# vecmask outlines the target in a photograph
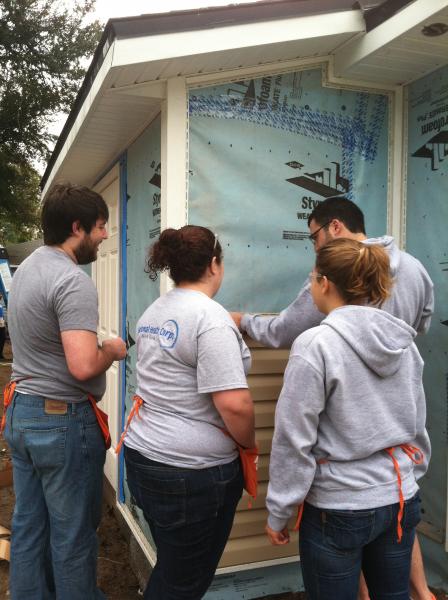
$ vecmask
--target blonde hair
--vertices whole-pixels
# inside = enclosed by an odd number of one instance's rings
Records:
[[[357,304],[365,302],[380,307],[390,294],[390,289],[393,282],[390,272],[390,264],[388,255],[382,247],[375,245],[367,245],[355,240],[342,238],[338,238],[329,242],[318,251],[316,261],[316,271],[320,274],[327,277],[334,284],[344,300],[349,304]]]

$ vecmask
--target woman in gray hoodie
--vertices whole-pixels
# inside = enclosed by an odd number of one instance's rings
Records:
[[[393,596],[394,600],[408,600],[412,545],[420,515],[417,479],[426,472],[430,454],[430,443],[425,427],[426,412],[422,378],[423,362],[414,343],[415,330],[403,321],[377,308],[388,297],[391,283],[388,255],[379,246],[367,246],[355,240],[335,239],[319,250],[311,280],[311,292],[317,308],[327,316],[319,325],[300,335],[293,344],[282,390],[277,406],[267,501],[269,516],[266,531],[273,545],[289,543],[288,521],[297,507],[303,505],[299,547],[305,586],[310,600],[356,600],[361,569],[364,573],[372,600],[382,600]]]

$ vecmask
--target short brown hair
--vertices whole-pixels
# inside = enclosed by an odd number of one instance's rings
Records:
[[[56,184],[50,191],[42,207],[41,218],[44,241],[45,245],[52,245],[61,244],[71,236],[73,223],[78,221],[85,232],[89,234],[98,219],[108,220],[109,214],[107,205],[101,195],[87,187],[68,184]]]
[[[176,285],[182,282],[196,282],[202,277],[206,269],[211,263],[214,257],[219,265],[222,259],[222,249],[216,235],[209,229],[201,226],[187,225],[178,229],[168,228],[161,233],[159,240],[151,246],[145,270],[152,281],[156,280],[158,273],[167,270]]]
[[[313,219],[319,225],[329,224],[334,219],[340,220],[351,233],[366,233],[363,213],[357,205],[346,197],[338,196],[326,198],[324,201],[318,203],[308,218],[308,227]]]
[[[344,300],[349,304],[361,303],[365,301],[376,306],[381,306],[390,294],[390,289],[392,285],[392,278],[390,272],[390,264],[388,255],[384,249],[377,245],[368,245],[355,240],[343,238],[336,238],[325,245],[317,252],[316,263],[316,271],[333,282]]]

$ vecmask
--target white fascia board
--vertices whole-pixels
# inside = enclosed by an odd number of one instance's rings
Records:
[[[346,33],[357,33],[366,29],[361,11],[352,10],[302,17],[276,20],[267,22],[246,24],[191,31],[171,33],[116,40],[112,67],[162,60],[168,60],[185,56],[191,56],[266,45],[314,38]]]
[[[71,148],[74,143],[85,120],[92,108],[103,85],[110,71],[113,60],[114,44],[112,44],[108,51],[100,68],[80,109],[61,150],[53,167],[41,195],[44,199],[64,161],[67,157]]]
[[[343,45],[340,50],[335,53],[335,72],[337,76],[343,77],[348,70],[355,65],[407,32],[420,24],[448,6],[448,0],[416,0],[409,5],[365,35]]]

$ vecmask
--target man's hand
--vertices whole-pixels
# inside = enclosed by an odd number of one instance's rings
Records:
[[[241,320],[243,316],[244,313],[238,312],[231,312],[229,313],[235,324],[240,331],[242,331],[241,328]]]
[[[107,339],[102,342],[102,348],[105,353],[110,356],[113,361],[125,359],[127,353],[126,344],[121,338],[117,337],[118,338]]]
[[[284,545],[288,544],[290,540],[288,528],[286,527],[280,531],[275,531],[266,524],[265,531],[272,545]]]

